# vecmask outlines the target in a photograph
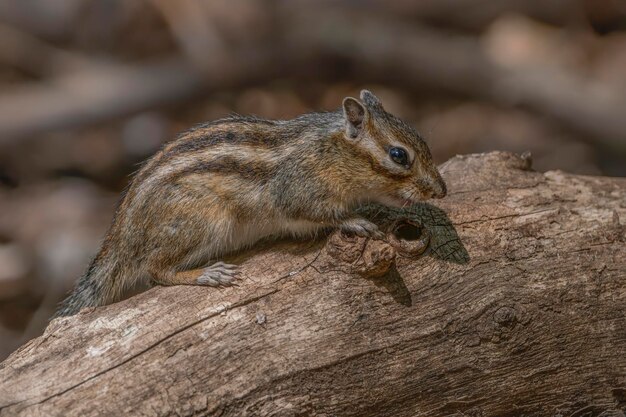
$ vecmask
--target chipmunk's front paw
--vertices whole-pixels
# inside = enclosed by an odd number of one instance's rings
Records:
[[[223,262],[218,262],[203,269],[202,274],[197,279],[197,284],[211,286],[230,286],[235,285],[235,283],[239,278],[239,271],[237,265],[227,264]]]
[[[386,235],[381,231],[380,231],[377,225],[364,218],[354,218],[344,221],[340,226],[341,230],[345,232],[352,233],[362,237],[371,237],[377,239],[381,239]]]

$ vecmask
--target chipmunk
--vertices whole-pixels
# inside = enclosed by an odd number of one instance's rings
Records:
[[[433,161],[427,144],[413,128],[385,110],[377,96],[363,89],[359,100],[347,96],[338,111],[306,114],[287,121],[266,120],[253,117],[234,116],[196,126],[166,145],[139,170],[122,198],[101,248],[74,291],[62,304],[55,317],[75,314],[83,307],[104,305],[117,301],[125,289],[148,277],[156,284],[177,285],[230,286],[238,279],[237,266],[218,261],[224,255],[248,247],[263,238],[289,235],[297,237],[310,236],[325,228],[333,227],[362,236],[380,238],[382,234],[375,224],[353,213],[354,208],[370,201],[390,206],[403,206],[431,198],[443,198],[446,194],[446,186]]]

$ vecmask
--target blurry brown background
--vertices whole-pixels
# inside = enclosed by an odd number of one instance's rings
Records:
[[[0,287],[0,359],[42,330],[56,305],[93,257],[111,218],[118,195],[139,162],[155,152],[163,142],[197,122],[223,117],[233,112],[285,119],[313,109],[336,109],[345,95],[356,95],[365,86],[381,97],[386,107],[414,124],[427,139],[439,163],[456,154],[493,150],[532,151],[537,170],[559,169],[590,175],[626,175],[626,2],[617,0],[379,0],[357,1],[284,0],[266,1],[228,0],[1,0],[0,5]]]

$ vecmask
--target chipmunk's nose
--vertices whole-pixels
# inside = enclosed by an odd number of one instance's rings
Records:
[[[438,173],[435,177],[430,180],[432,192],[432,198],[436,198],[440,199],[445,197],[447,193],[447,187],[445,183]]]

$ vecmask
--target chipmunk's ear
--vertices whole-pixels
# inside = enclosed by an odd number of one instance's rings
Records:
[[[360,98],[367,108],[374,110],[382,111],[383,109],[382,102],[373,93],[368,90],[363,89],[360,93]]]
[[[346,131],[347,136],[351,138],[356,138],[363,129],[365,125],[368,115],[366,108],[358,101],[351,97],[346,97],[343,101],[343,110],[345,119]]]

